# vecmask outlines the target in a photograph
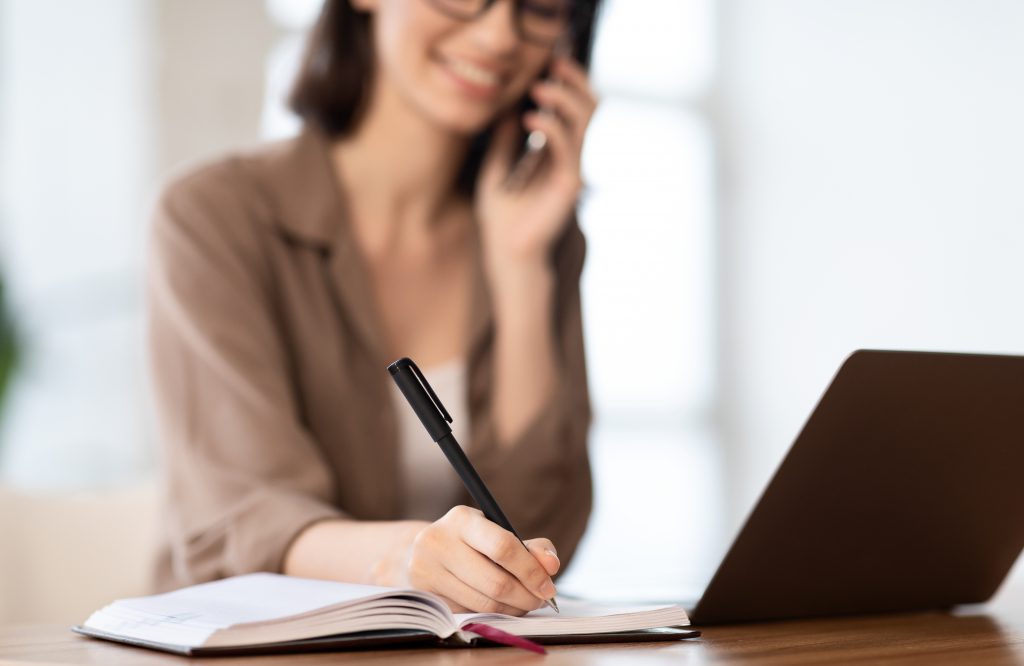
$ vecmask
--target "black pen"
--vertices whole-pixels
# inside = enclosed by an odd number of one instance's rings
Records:
[[[438,445],[459,476],[469,493],[487,518],[514,535],[522,544],[522,539],[515,530],[474,468],[455,438],[449,425],[453,420],[415,363],[406,356],[388,365],[388,371],[431,437]],[[545,600],[549,607],[559,612],[555,598]]]

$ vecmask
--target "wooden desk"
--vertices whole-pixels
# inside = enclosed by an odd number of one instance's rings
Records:
[[[926,613],[796,621],[705,628],[703,638],[672,643],[550,647],[546,658],[510,648],[405,650],[349,652],[194,660],[81,637],[58,625],[12,625],[0,628],[0,664],[84,664],[157,666],[193,664],[225,666],[294,664],[301,666],[325,664],[494,665],[527,663],[564,664],[626,664],[640,666],[662,664],[815,664],[843,662],[921,664],[1024,664],[1024,602],[1011,609],[1004,604],[960,609],[952,613]]]

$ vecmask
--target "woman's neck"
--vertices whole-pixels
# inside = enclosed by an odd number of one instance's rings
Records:
[[[332,149],[333,163],[347,193],[354,223],[369,244],[379,247],[392,246],[432,234],[438,224],[449,218],[453,207],[458,204],[455,189],[458,173],[471,139],[444,130],[417,112],[384,85],[371,96],[371,101],[356,131],[335,143]]]

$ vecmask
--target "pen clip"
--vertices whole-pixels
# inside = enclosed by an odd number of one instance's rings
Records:
[[[410,359],[406,357],[398,363],[409,366],[418,380],[426,391],[434,405],[440,412],[442,416],[448,423],[452,423],[453,419],[447,411],[423,374],[416,364]],[[402,361],[407,361],[407,363],[402,363]]]

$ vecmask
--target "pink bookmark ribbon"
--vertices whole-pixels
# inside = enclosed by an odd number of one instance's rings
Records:
[[[546,654],[547,652],[543,646],[520,636],[512,634],[482,623],[473,622],[462,626],[463,630],[471,632],[481,637],[502,645],[524,649],[540,654]]]

